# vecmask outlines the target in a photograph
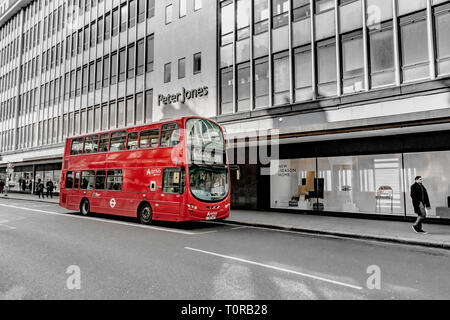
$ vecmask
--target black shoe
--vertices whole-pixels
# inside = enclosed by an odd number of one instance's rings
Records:
[[[422,233],[423,231],[417,227],[413,225],[412,228],[416,233]]]

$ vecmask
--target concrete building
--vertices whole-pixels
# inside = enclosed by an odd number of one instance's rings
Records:
[[[246,163],[238,163],[240,170],[232,173],[233,206],[237,207],[270,210],[291,210],[393,216],[399,217],[413,215],[409,187],[417,175],[423,176],[433,207],[429,215],[438,218],[450,218],[450,37],[450,0],[168,0],[88,1],[36,0],[11,2],[0,18],[0,176],[8,161],[16,164],[11,187],[18,189],[19,179],[59,179],[63,142],[66,137],[137,125],[189,114],[210,117],[220,122],[228,131],[230,150],[246,152]],[[269,131],[278,133],[279,160],[252,159],[258,140],[264,140]],[[189,98],[178,101],[172,98],[189,91]],[[198,89],[208,94],[200,96],[190,92]],[[273,175],[262,174],[270,168]]]

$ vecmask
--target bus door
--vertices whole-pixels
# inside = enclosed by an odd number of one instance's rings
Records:
[[[67,203],[69,203],[71,208],[73,208],[73,210],[77,210],[79,208],[80,202],[79,188],[80,184],[80,173],[80,171],[73,172],[73,187],[71,190],[67,190]]]
[[[105,192],[106,186],[106,171],[104,170],[99,170],[96,172],[95,181],[95,189],[92,195],[92,204],[91,202],[92,211],[99,210],[103,211],[107,208],[106,203],[106,196]]]
[[[180,168],[170,168],[164,169],[163,176],[163,180],[162,191],[160,195],[159,207],[158,211],[162,214],[175,215],[179,215],[181,207],[183,204],[183,198],[182,194],[184,193],[183,188],[185,177],[184,171],[180,170]]]

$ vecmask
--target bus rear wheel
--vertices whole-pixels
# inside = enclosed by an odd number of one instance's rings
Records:
[[[85,199],[81,202],[80,207],[80,213],[84,216],[86,216],[90,214],[90,205],[88,200],[86,199]]]
[[[152,223],[152,216],[153,218],[152,210],[151,206],[148,204],[144,204],[140,206],[138,214],[139,222],[142,224],[148,225]]]

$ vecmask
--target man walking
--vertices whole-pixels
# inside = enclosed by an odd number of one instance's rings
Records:
[[[49,194],[53,200],[53,195],[54,185],[52,181],[50,179],[49,182],[48,180],[46,184],[47,192],[47,199],[49,198]]]
[[[44,199],[44,185],[42,181],[40,180],[42,179],[38,179],[37,188],[37,192],[40,199],[42,194],[42,199]]]
[[[431,206],[426,188],[423,185],[423,179],[420,175],[415,178],[415,183],[411,187],[411,191],[410,195],[412,199],[414,210],[418,217],[415,223],[412,227],[415,232],[423,234],[427,233],[422,229],[422,222],[426,216],[426,209],[424,208],[430,209]]]

